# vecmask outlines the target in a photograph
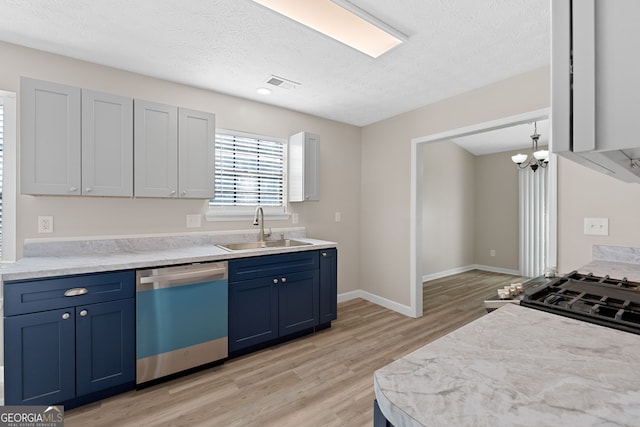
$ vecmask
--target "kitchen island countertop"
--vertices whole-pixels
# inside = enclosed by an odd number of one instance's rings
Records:
[[[513,304],[509,304],[427,345],[376,371],[374,375],[374,390],[382,413],[396,427],[445,426],[574,426],[636,426],[640,415],[640,361],[640,335],[625,332]]]

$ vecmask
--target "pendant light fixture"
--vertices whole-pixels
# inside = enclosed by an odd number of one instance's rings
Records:
[[[548,150],[538,150],[538,143],[540,136],[537,132],[537,122],[534,122],[534,133],[530,136],[532,141],[532,149],[533,153],[530,159],[527,154],[517,154],[511,157],[512,161],[521,169],[525,169],[526,167],[530,167],[534,173],[539,167],[545,168],[548,164],[549,160],[549,154]]]

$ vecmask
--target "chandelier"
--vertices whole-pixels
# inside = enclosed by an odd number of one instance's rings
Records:
[[[534,133],[530,136],[532,141],[532,149],[533,153],[532,157],[528,159],[528,154],[517,154],[511,157],[512,161],[521,169],[530,167],[534,173],[539,167],[545,168],[548,164],[549,160],[549,154],[548,150],[538,150],[538,141],[541,135],[537,133],[537,122],[534,122]]]

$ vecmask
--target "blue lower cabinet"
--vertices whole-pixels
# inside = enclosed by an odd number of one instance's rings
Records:
[[[229,352],[236,351],[275,339],[279,336],[278,327],[278,293],[277,280],[272,278],[262,278],[234,283],[230,283],[229,288]]]
[[[311,270],[306,272],[288,274],[280,279],[278,286],[278,293],[279,335],[282,336],[318,326],[319,306],[319,275],[317,270]]]
[[[135,380],[135,328],[135,299],[128,299],[76,307],[76,373],[77,395],[84,395],[92,393]]]
[[[62,404],[70,408],[135,387],[135,320],[134,271],[129,272],[105,273],[16,282],[4,283],[5,299],[4,337],[5,359],[5,405],[45,405]],[[32,313],[26,312],[36,307],[43,310]],[[61,301],[66,301],[69,306],[60,308]],[[124,297],[130,298],[110,300]]]
[[[233,353],[267,343],[312,330],[320,324],[320,252],[316,250],[288,254],[274,255],[233,260],[229,261],[229,352]]]
[[[319,294],[320,298],[320,307],[319,320],[320,324],[325,324],[337,319],[337,249],[333,248],[320,251],[319,265],[320,269],[320,290]]]
[[[373,417],[373,427],[394,427],[385,417],[383,413],[381,411],[378,403],[377,400],[374,400]]]
[[[73,308],[70,308],[4,318],[5,336],[5,405],[47,405],[65,401],[75,397],[75,316]]]

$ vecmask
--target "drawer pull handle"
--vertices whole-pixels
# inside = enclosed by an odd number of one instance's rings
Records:
[[[88,293],[88,290],[85,288],[71,288],[73,289],[68,289],[64,294],[65,297],[71,297],[83,295]]]
[[[67,312],[68,313],[64,313],[62,316],[63,319],[66,320],[70,318],[70,314]]]
[[[80,316],[84,317],[85,316],[88,314],[87,310],[81,310],[80,312]]]

